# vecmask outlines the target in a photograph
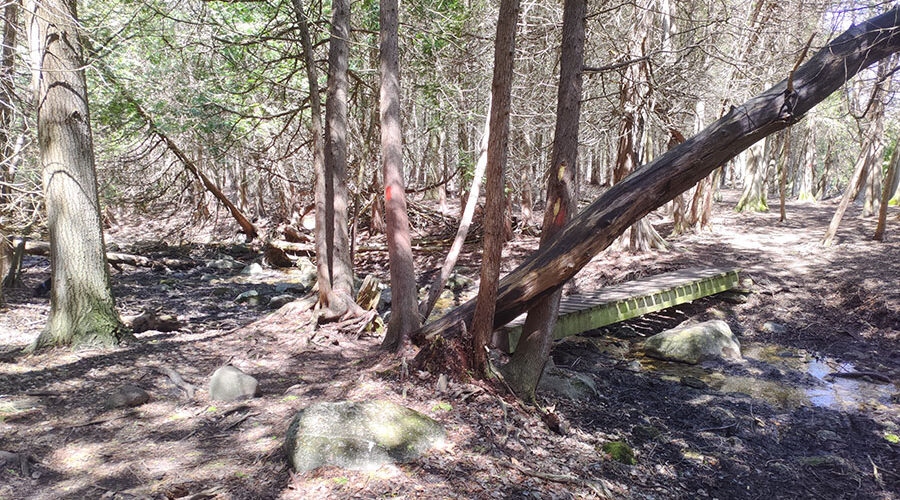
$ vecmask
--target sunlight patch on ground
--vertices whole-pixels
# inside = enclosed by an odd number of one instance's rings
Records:
[[[61,469],[68,472],[93,473],[97,471],[99,466],[105,462],[101,456],[106,443],[70,443],[50,454],[50,460],[59,464]]]

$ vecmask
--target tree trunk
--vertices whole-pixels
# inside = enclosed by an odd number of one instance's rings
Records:
[[[515,37],[520,0],[501,0],[495,40],[494,65],[492,88],[492,101],[490,117],[490,130],[487,152],[487,175],[485,183],[484,239],[479,291],[473,319],[472,368],[477,378],[489,375],[486,348],[491,338],[494,326],[493,322],[502,249],[504,241],[503,212],[505,208],[504,181],[505,169],[508,153],[509,121],[515,45]]]
[[[38,139],[44,191],[49,223],[51,250],[51,306],[47,326],[33,344],[32,349],[53,345],[89,345],[110,346],[118,344],[126,332],[117,314],[111,290],[101,223],[82,49],[77,28],[75,3],[58,0],[30,4],[28,22],[30,49],[34,71],[33,79],[37,112]]]
[[[815,127],[809,124],[806,128],[806,137],[800,175],[800,185],[799,189],[798,200],[802,202],[812,202],[816,201],[815,185],[816,157],[816,146]]]
[[[481,184],[487,165],[487,146],[491,122],[492,106],[489,101],[488,112],[488,117],[485,123],[482,143],[467,197],[463,202],[463,210],[457,232],[441,268],[431,285],[426,299],[419,304],[419,312],[422,319],[427,319],[445,286],[456,263],[466,239],[478,201]]]
[[[0,187],[0,308],[4,305],[2,283],[12,265],[12,247],[6,235],[6,230],[2,222],[8,215],[7,210],[10,202],[11,186],[14,180],[15,167],[12,160],[13,152],[13,146],[11,138],[12,120],[14,110],[12,105],[14,97],[14,72],[17,20],[19,2],[9,1],[4,9],[2,48],[0,52],[0,156]]]
[[[380,57],[380,114],[383,172],[385,196],[385,209],[392,299],[390,320],[382,346],[394,350],[398,349],[408,334],[421,326],[417,303],[417,295],[402,166],[402,147],[400,113],[400,87],[398,33],[398,0],[380,0],[380,26],[381,34]]]
[[[541,245],[545,244],[571,220],[577,210],[576,190],[578,137],[582,91],[582,69],[584,53],[586,0],[566,0],[564,6],[560,72],[556,124],[547,190],[547,205],[544,215]],[[532,399],[549,355],[562,292],[561,288],[539,300],[529,311],[517,349],[503,370],[507,382],[520,397]]]
[[[883,241],[889,199],[892,192],[891,188],[897,176],[898,162],[900,162],[900,137],[895,142],[894,149],[888,167],[883,188],[881,203],[879,210],[878,220],[873,239],[877,241]]]
[[[874,149],[869,156],[868,163],[866,167],[866,181],[862,217],[868,217],[878,212],[882,193],[883,160],[884,150],[884,118],[885,108],[883,96],[887,89],[883,80],[888,77],[889,66],[890,60],[884,60],[879,63],[878,74],[880,83],[876,83],[876,87],[872,97],[874,101],[871,107],[871,117],[874,129],[870,128],[869,147]]]
[[[603,194],[575,218],[547,244],[525,259],[523,263],[501,281],[498,287],[493,325],[497,327],[505,324],[534,305],[538,300],[554,292],[631,225],[651,211],[666,203],[755,142],[798,121],[803,115],[866,66],[900,50],[900,7],[896,7],[886,13],[854,26],[828,44],[793,74],[793,91],[788,92],[787,79],[742,105],[734,108],[700,133],[641,168]],[[473,299],[417,331],[412,337],[420,345],[431,344],[417,356],[416,365],[439,358],[433,351],[446,344],[437,338],[452,339],[472,320],[475,304]]]
[[[14,70],[16,41],[17,19],[19,2],[11,1],[6,4],[4,11],[2,47],[0,51],[0,152],[3,165],[0,169],[0,216],[10,200],[11,186],[14,180],[15,167],[12,158],[14,149],[11,137],[14,110],[13,105],[15,94],[15,77]]]
[[[331,270],[326,257],[329,245],[325,233],[326,198],[325,141],[322,127],[321,100],[318,84],[318,73],[315,66],[316,60],[311,41],[308,24],[308,18],[303,8],[302,0],[291,0],[300,34],[300,39],[304,54],[304,59],[309,90],[311,115],[310,120],[310,131],[312,135],[313,155],[313,169],[315,177],[314,191],[315,211],[315,240],[319,303],[327,306],[331,301]]]
[[[4,228],[0,225],[0,307],[4,307],[3,283],[12,263],[12,248],[10,240],[6,237]]]
[[[831,141],[828,141],[828,146],[825,154],[825,158],[823,164],[823,170],[821,175],[818,180],[815,195],[815,199],[820,200],[825,199],[828,193],[827,185],[833,163],[832,146]]]
[[[735,208],[736,211],[741,212],[747,210],[759,212],[768,211],[765,183],[766,169],[767,171],[765,152],[765,140],[760,140],[749,148],[748,147],[746,165],[747,169],[744,178],[744,187],[741,198]]]
[[[349,41],[350,37],[350,0],[335,0],[332,4],[332,18],[328,62],[328,86],[325,110],[325,237],[327,244],[326,257],[330,272],[332,294],[327,305],[329,311],[324,316],[329,319],[340,317],[346,313],[359,314],[364,313],[355,303],[353,297],[353,270],[349,249],[348,217],[347,158],[347,133]]]
[[[791,127],[788,127],[784,133],[784,140],[780,163],[779,199],[780,197],[780,215],[779,222],[786,222],[786,216],[785,197],[787,173],[790,163],[790,153]]]
[[[843,197],[821,242],[822,246],[831,246],[835,237],[841,221],[848,206],[859,194],[865,182],[869,171],[876,169],[880,172],[883,153],[883,122],[882,118],[884,109],[883,102],[883,95],[884,89],[881,84],[876,83],[871,99],[872,103],[869,109],[871,119],[863,137],[863,141],[854,171]],[[879,64],[879,74],[885,74],[887,70],[883,62]]]
[[[845,211],[854,197],[854,193],[859,192],[859,186],[863,184],[866,172],[866,167],[869,162],[869,155],[874,151],[867,140],[863,145],[854,170],[841,201],[836,211],[821,243],[824,246],[831,246],[835,237]]]

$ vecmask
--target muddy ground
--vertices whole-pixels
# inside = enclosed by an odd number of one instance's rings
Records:
[[[276,283],[294,278],[274,269],[252,277],[201,268],[167,272],[125,267],[113,273],[114,290],[123,315],[154,307],[181,317],[184,327],[169,333],[151,331],[112,351],[51,350],[28,356],[20,352],[43,326],[50,303],[32,291],[48,274],[47,260],[29,257],[21,288],[9,291],[0,324],[0,450],[30,456],[27,470],[12,462],[0,469],[0,498],[596,498],[900,498],[900,386],[900,245],[898,211],[892,207],[885,244],[869,240],[875,220],[859,218],[856,206],[849,210],[835,246],[826,250],[817,245],[834,210],[836,201],[787,205],[788,221],[779,225],[777,213],[734,214],[735,192],[725,192],[709,231],[669,238],[671,250],[642,255],[613,251],[601,253],[566,289],[567,294],[685,267],[735,266],[754,282],[750,295],[712,297],[558,343],[552,355],[557,369],[578,391],[545,390],[538,397],[569,425],[565,436],[548,430],[534,409],[468,381],[453,382],[446,393],[436,389],[437,374],[405,374],[395,360],[384,362],[377,336],[356,337],[329,327],[314,330],[308,314],[275,314],[265,307],[234,303],[234,295],[252,289],[274,296]],[[438,419],[448,430],[449,444],[414,462],[361,473],[327,467],[298,477],[288,471],[279,445],[293,413],[316,400],[391,399]],[[643,359],[636,347],[644,337],[683,322],[724,318],[741,340],[747,360],[691,368]],[[204,387],[214,369],[229,361],[260,379],[263,396],[239,403],[215,404],[209,401]],[[128,382],[150,391],[151,402],[129,410],[105,408],[107,394]],[[245,265],[255,257],[235,247],[183,246],[179,252],[202,263],[229,252]],[[634,449],[635,466],[614,461],[600,449],[609,441],[624,441]],[[506,271],[537,245],[535,237],[519,237],[507,246]],[[159,369],[171,367],[199,389],[190,400]],[[127,251],[136,251],[136,230],[121,228],[109,236]],[[387,279],[384,262],[368,253],[358,267]],[[478,251],[471,247],[460,265],[476,280]],[[419,255],[418,270],[439,266],[440,254]],[[832,379],[829,374],[843,371],[870,372],[868,379]],[[172,249],[142,247],[143,254],[173,253]],[[665,235],[670,226],[657,214],[657,226]]]

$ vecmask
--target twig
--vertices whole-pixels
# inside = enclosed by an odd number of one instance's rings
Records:
[[[789,74],[787,81],[786,93],[791,94],[794,92],[793,85],[794,76],[796,71],[800,66],[806,57],[807,53],[816,34],[815,31],[809,38],[798,59]]]
[[[227,431],[239,425],[252,416],[256,416],[260,413],[254,412],[248,412],[239,418],[235,421],[222,428],[222,432]]]
[[[101,419],[94,420],[82,423],[74,424],[69,426],[70,429],[78,428],[100,424],[120,419],[124,418],[129,415],[127,414]]]
[[[877,372],[865,371],[853,371],[851,372],[835,372],[828,375],[832,377],[849,378],[853,379],[869,377],[869,378],[877,380],[886,384],[889,384],[893,382],[890,378]]]
[[[196,388],[191,384],[186,382],[180,374],[171,368],[163,366],[164,367],[152,367],[152,369],[168,377],[172,382],[175,385],[186,393],[188,399],[193,400]]]

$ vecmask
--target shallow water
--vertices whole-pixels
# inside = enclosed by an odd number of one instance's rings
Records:
[[[846,373],[856,371],[852,363],[842,363],[830,358],[818,357],[801,350],[795,350],[769,344],[745,344],[743,348],[744,361],[738,364],[736,369],[718,367],[714,368],[663,361],[637,356],[643,368],[660,374],[663,379],[678,381],[683,377],[698,378],[717,391],[743,393],[782,408],[791,409],[800,406],[811,406],[827,408],[841,411],[886,412],[900,415],[900,405],[891,402],[891,395],[900,392],[900,383],[886,384],[867,381],[863,379],[832,377],[833,373]]]

